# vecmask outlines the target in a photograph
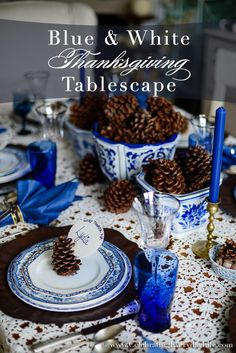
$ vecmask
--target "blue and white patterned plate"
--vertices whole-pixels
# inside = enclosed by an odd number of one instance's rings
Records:
[[[19,149],[11,147],[4,149],[0,151],[0,184],[9,182],[17,179],[23,176],[29,172],[30,172],[30,166],[28,161],[26,152],[20,149]]]
[[[111,300],[121,293],[129,283],[132,272],[132,268],[128,257],[117,247],[105,241],[95,254],[83,260],[79,272],[73,276],[63,277],[58,275],[53,271],[51,263],[53,240],[52,239],[36,244],[20,253],[11,263],[8,270],[8,283],[14,294],[27,303],[31,305],[42,309],[62,312],[86,310],[103,304]]]

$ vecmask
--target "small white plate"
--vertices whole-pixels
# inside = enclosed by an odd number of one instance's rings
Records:
[[[111,300],[121,293],[129,283],[132,272],[132,268],[129,260],[125,254],[118,248],[112,244],[104,242],[97,252],[86,259],[83,259],[81,269],[73,276],[63,277],[58,275],[53,271],[51,263],[53,239],[37,244],[36,244],[20,253],[11,263],[8,270],[8,282],[10,287],[14,294],[27,303],[38,308],[54,311],[63,312],[86,310],[103,304]]]
[[[2,151],[0,151],[0,177],[8,175],[13,173],[17,168],[20,163],[20,161],[15,154],[11,153],[10,151],[4,150]]]
[[[9,182],[17,179],[25,175],[30,172],[31,169],[27,158],[27,153],[23,150],[12,147],[9,147],[4,149],[0,151],[0,184]]]

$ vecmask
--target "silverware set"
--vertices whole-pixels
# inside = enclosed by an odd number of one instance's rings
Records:
[[[114,349],[116,342],[115,338],[124,328],[121,324],[116,324],[100,329],[94,334],[93,339],[84,339],[81,336],[82,332],[74,334],[67,335],[53,340],[54,341],[45,342],[33,345],[32,349],[34,353],[40,353],[45,352],[50,353],[55,351],[55,349],[57,353],[66,353],[73,349],[76,349],[89,342],[93,342],[94,344],[92,350],[93,353],[107,353]],[[58,347],[62,344],[68,343],[73,341],[76,339],[80,340],[70,345],[58,350]]]
[[[55,351],[60,345],[72,342],[73,344],[69,346],[64,347],[60,350],[56,350],[57,353],[65,353],[73,349],[79,348],[82,344],[83,346],[87,342],[94,342],[92,353],[108,353],[113,349],[116,342],[114,337],[118,335],[124,328],[120,323],[133,319],[136,315],[139,309],[139,304],[137,301],[136,305],[136,309],[132,313],[120,316],[120,317],[106,321],[106,322],[91,326],[83,329],[78,333],[69,334],[49,341],[34,344],[31,348],[34,353],[40,353],[45,352],[50,353]],[[82,337],[90,334],[94,334],[93,339],[84,339]],[[77,342],[73,343],[74,340],[80,340]]]

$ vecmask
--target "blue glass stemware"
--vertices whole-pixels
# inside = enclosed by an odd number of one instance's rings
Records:
[[[31,131],[30,130],[26,128],[26,120],[27,114],[31,111],[32,103],[31,101],[28,93],[23,92],[21,93],[15,93],[13,97],[13,108],[15,113],[21,117],[22,121],[22,127],[20,131],[19,130],[18,135],[27,135],[31,133]]]

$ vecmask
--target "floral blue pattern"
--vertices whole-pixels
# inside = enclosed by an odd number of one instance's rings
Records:
[[[96,143],[96,149],[102,171],[107,177],[111,181],[119,179],[133,179],[141,169],[142,165],[148,163],[149,158],[150,159],[162,158],[173,159],[179,135],[175,134],[165,141],[155,144],[136,144],[118,143],[110,140],[100,135],[95,126],[93,133]]]
[[[116,153],[113,149],[107,148],[102,145],[99,145],[97,149],[98,156],[100,164],[100,166],[105,175],[112,179],[113,180],[117,178],[117,176],[115,168],[116,157]]]
[[[149,159],[153,159],[155,155],[154,151],[151,149],[147,151],[142,153],[138,153],[128,152],[126,155],[128,163],[127,162],[129,172],[132,170],[137,171],[137,169],[141,168],[142,164],[144,164],[146,160],[146,164],[147,163]]]
[[[68,136],[72,143],[76,152],[79,157],[79,158],[83,158],[86,154],[90,153],[91,154],[96,155],[96,151],[95,142],[92,133],[89,131],[84,130],[77,128],[73,125],[72,125],[67,119],[65,123],[67,127],[67,132],[69,136]]]
[[[99,264],[106,263],[104,269],[98,271],[98,280],[92,280],[85,286],[81,286],[77,283],[78,279],[75,278],[75,286],[70,287],[68,292],[64,292],[50,284],[48,280],[44,283],[44,281],[34,282],[34,272],[29,269],[32,269],[32,264],[41,259],[38,263],[47,263],[47,271],[52,271],[50,262],[54,240],[50,239],[36,244],[26,249],[15,257],[8,269],[7,279],[10,287],[16,296],[35,307],[48,310],[65,312],[68,311],[76,311],[85,310],[105,303],[121,293],[128,284],[132,274],[132,267],[128,258],[119,248],[108,242],[104,241],[102,245],[98,250],[97,255],[97,259],[101,259]]]
[[[176,147],[175,146],[166,148],[161,147],[157,150],[153,149],[155,148],[150,148],[150,149],[144,152],[139,153],[130,151],[126,153],[126,155],[128,163],[127,162],[128,167],[127,167],[129,172],[133,170],[135,174],[137,174],[137,170],[140,169],[143,164],[147,164],[148,163],[150,159],[155,159],[160,158],[165,159],[169,159],[173,158],[173,157]]]
[[[178,212],[175,216],[172,227],[172,232],[175,234],[180,234],[199,228],[203,227],[206,222],[208,217],[206,197],[209,195],[209,188],[205,188],[194,192],[181,195],[174,195],[179,200],[180,204],[180,208]],[[141,172],[135,177],[138,183],[144,191],[156,191],[156,189],[149,184],[145,179],[145,172]]]
[[[182,211],[180,216],[179,214],[180,219],[179,220],[179,224],[184,228],[182,229],[186,229],[199,226],[206,222],[205,216],[207,213],[206,205],[206,201],[204,200],[198,204],[194,203],[195,204],[186,204],[182,206]]]

